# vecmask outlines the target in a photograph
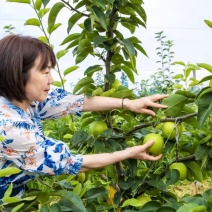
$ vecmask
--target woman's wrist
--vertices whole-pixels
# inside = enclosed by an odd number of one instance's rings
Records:
[[[128,109],[129,107],[128,108],[129,102],[130,101],[132,101],[127,98],[122,98],[121,108],[124,109]]]
[[[132,148],[130,147],[128,148],[127,148],[121,151],[123,151],[124,158],[125,156],[124,160],[129,159],[133,158],[132,157]]]

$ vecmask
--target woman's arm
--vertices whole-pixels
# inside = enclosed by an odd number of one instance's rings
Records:
[[[40,102],[38,105],[38,111],[42,120],[49,119],[53,119],[58,117],[65,116],[69,114],[80,115],[81,113],[84,101],[84,95],[73,95],[69,92],[59,88],[57,88],[50,91],[47,98],[44,102]]]
[[[88,97],[84,96],[84,102],[82,110],[85,111],[101,111],[115,109],[121,109],[123,103],[123,108],[139,113],[144,113],[155,116],[155,112],[148,108],[146,107],[157,108],[166,108],[167,106],[157,103],[157,101],[161,100],[169,96],[164,94],[162,95],[157,94],[155,95],[149,96],[138,99],[132,100],[126,98],[125,100],[118,98],[106,97],[98,96]]]
[[[83,155],[83,162],[80,171],[81,172],[89,171],[89,170],[103,167],[128,159],[132,159],[145,160],[154,161],[159,160],[162,156],[161,154],[157,156],[152,156],[147,154],[146,152],[147,148],[151,146],[154,142],[155,141],[149,141],[143,145],[135,146],[128,148],[124,150],[118,151],[111,153],[104,153],[89,155]]]

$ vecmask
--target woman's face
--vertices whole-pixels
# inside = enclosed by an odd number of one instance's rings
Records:
[[[50,61],[46,69],[40,70],[39,67],[40,61],[40,57],[38,57],[35,62],[34,66],[29,70],[29,79],[26,84],[25,89],[27,99],[27,103],[29,103],[29,104],[33,101],[37,101],[42,102],[46,100],[48,93],[50,89],[50,86],[53,82],[54,81],[51,75],[51,65]]]

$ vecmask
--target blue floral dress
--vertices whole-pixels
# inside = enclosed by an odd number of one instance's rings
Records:
[[[57,175],[63,173],[72,174],[74,175],[78,173],[82,165],[82,155],[73,155],[66,144],[60,141],[50,138],[45,137],[42,129],[41,120],[52,119],[70,114],[81,115],[84,99],[84,95],[73,95],[70,93],[61,89],[55,89],[50,92],[45,102],[40,103],[38,102],[33,102],[28,109],[24,111],[13,104],[5,98],[0,96],[0,134],[1,138],[0,145],[0,169],[8,167],[19,167],[22,171],[18,174],[12,175],[0,178],[0,194],[3,194],[8,187],[10,183],[13,183],[13,189],[22,186],[39,175]]]

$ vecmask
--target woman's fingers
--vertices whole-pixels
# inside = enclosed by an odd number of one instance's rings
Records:
[[[154,161],[156,161],[162,158],[163,155],[161,154],[157,156],[154,156],[146,154],[145,160]]]
[[[154,140],[151,140],[142,145],[144,150],[143,155],[143,159],[146,160],[155,161],[161,159],[162,155],[162,154],[155,156],[154,156],[147,154],[147,149],[154,144]]]

